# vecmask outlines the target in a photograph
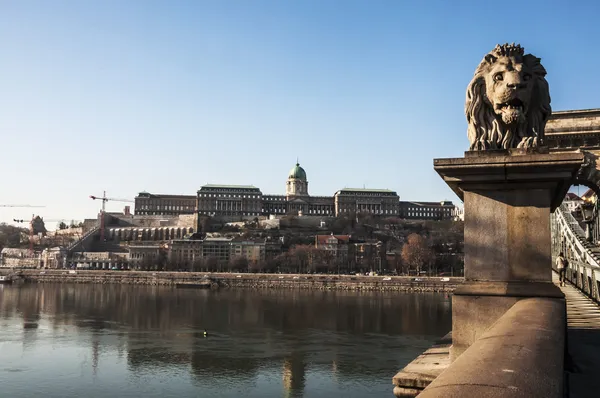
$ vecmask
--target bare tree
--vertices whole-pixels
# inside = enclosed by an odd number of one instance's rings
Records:
[[[420,273],[422,269],[422,267],[430,265],[435,259],[435,255],[423,237],[417,234],[412,234],[407,237],[407,242],[402,249],[402,260],[406,265]]]
[[[198,257],[194,259],[191,266],[191,271],[194,272],[200,272],[204,270],[205,266],[205,262],[203,257]]]
[[[204,264],[208,272],[214,272],[218,270],[218,268],[219,260],[215,257],[213,256],[209,256],[204,259]]]
[[[241,271],[248,270],[248,260],[246,257],[242,256],[233,256],[235,257],[231,257],[229,263],[229,267],[232,272],[237,272]]]

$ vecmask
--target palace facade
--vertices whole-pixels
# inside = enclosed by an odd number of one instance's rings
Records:
[[[345,214],[365,212],[383,215],[399,215],[399,197],[396,192],[390,190],[372,189],[344,189],[337,191],[334,196],[313,196],[309,195],[307,173],[297,162],[289,172],[285,187],[285,195],[275,195],[263,194],[259,188],[253,186],[231,185],[206,185],[201,187],[197,194],[197,209],[198,215],[211,216],[233,221],[251,218],[259,216],[280,215],[301,215],[331,217]]]
[[[135,215],[155,215],[174,216],[182,214],[194,214],[196,210],[196,195],[177,195],[153,194],[144,191],[139,193],[135,198],[134,205]]]
[[[142,192],[135,199],[135,213],[143,215],[168,215],[193,214],[218,218],[224,221],[240,221],[265,216],[299,215],[329,217],[362,213],[368,213],[376,215],[426,219],[439,219],[450,218],[450,208],[455,206],[450,202],[400,202],[398,194],[394,191],[386,189],[346,188],[339,190],[332,196],[313,196],[309,195],[307,172],[297,163],[289,172],[285,185],[285,195],[263,194],[259,188],[251,185],[230,185],[208,184],[201,187],[195,196],[189,195],[165,195]]]

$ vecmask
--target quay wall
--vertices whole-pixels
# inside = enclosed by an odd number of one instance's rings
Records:
[[[451,292],[463,282],[463,278],[420,277],[417,281],[414,277],[361,276],[339,275],[265,274],[230,273],[174,272],[131,271],[55,270],[23,270],[14,276],[16,280],[21,279],[25,282],[34,283],[90,283],[107,284],[114,283],[125,284],[170,285],[201,282],[207,279],[222,288],[282,289],[350,290],[371,291],[443,292]]]

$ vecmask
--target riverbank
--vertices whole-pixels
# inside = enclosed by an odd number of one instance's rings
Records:
[[[372,276],[330,275],[260,274],[232,273],[126,271],[59,270],[20,270],[18,278],[27,283],[62,283],[135,284],[175,286],[179,284],[193,284],[208,280],[213,282],[214,287],[225,288],[276,289],[352,290],[365,291],[395,291],[418,292],[450,292],[463,282],[463,278],[453,277],[449,278],[435,277]],[[1,274],[5,275],[13,272],[9,270],[2,270]]]

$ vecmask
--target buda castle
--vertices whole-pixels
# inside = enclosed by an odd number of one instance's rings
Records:
[[[251,219],[261,216],[278,216],[289,215],[329,217],[362,213],[393,217],[442,219],[451,218],[454,207],[451,202],[400,202],[397,192],[386,189],[374,189],[346,188],[339,190],[332,196],[309,196],[307,173],[297,162],[288,174],[285,187],[285,195],[263,194],[259,188],[251,185],[230,185],[208,184],[201,187],[195,195],[170,195],[141,192],[135,199],[135,215],[156,215],[173,216],[183,214],[193,214],[218,218],[224,221],[238,221]]]

